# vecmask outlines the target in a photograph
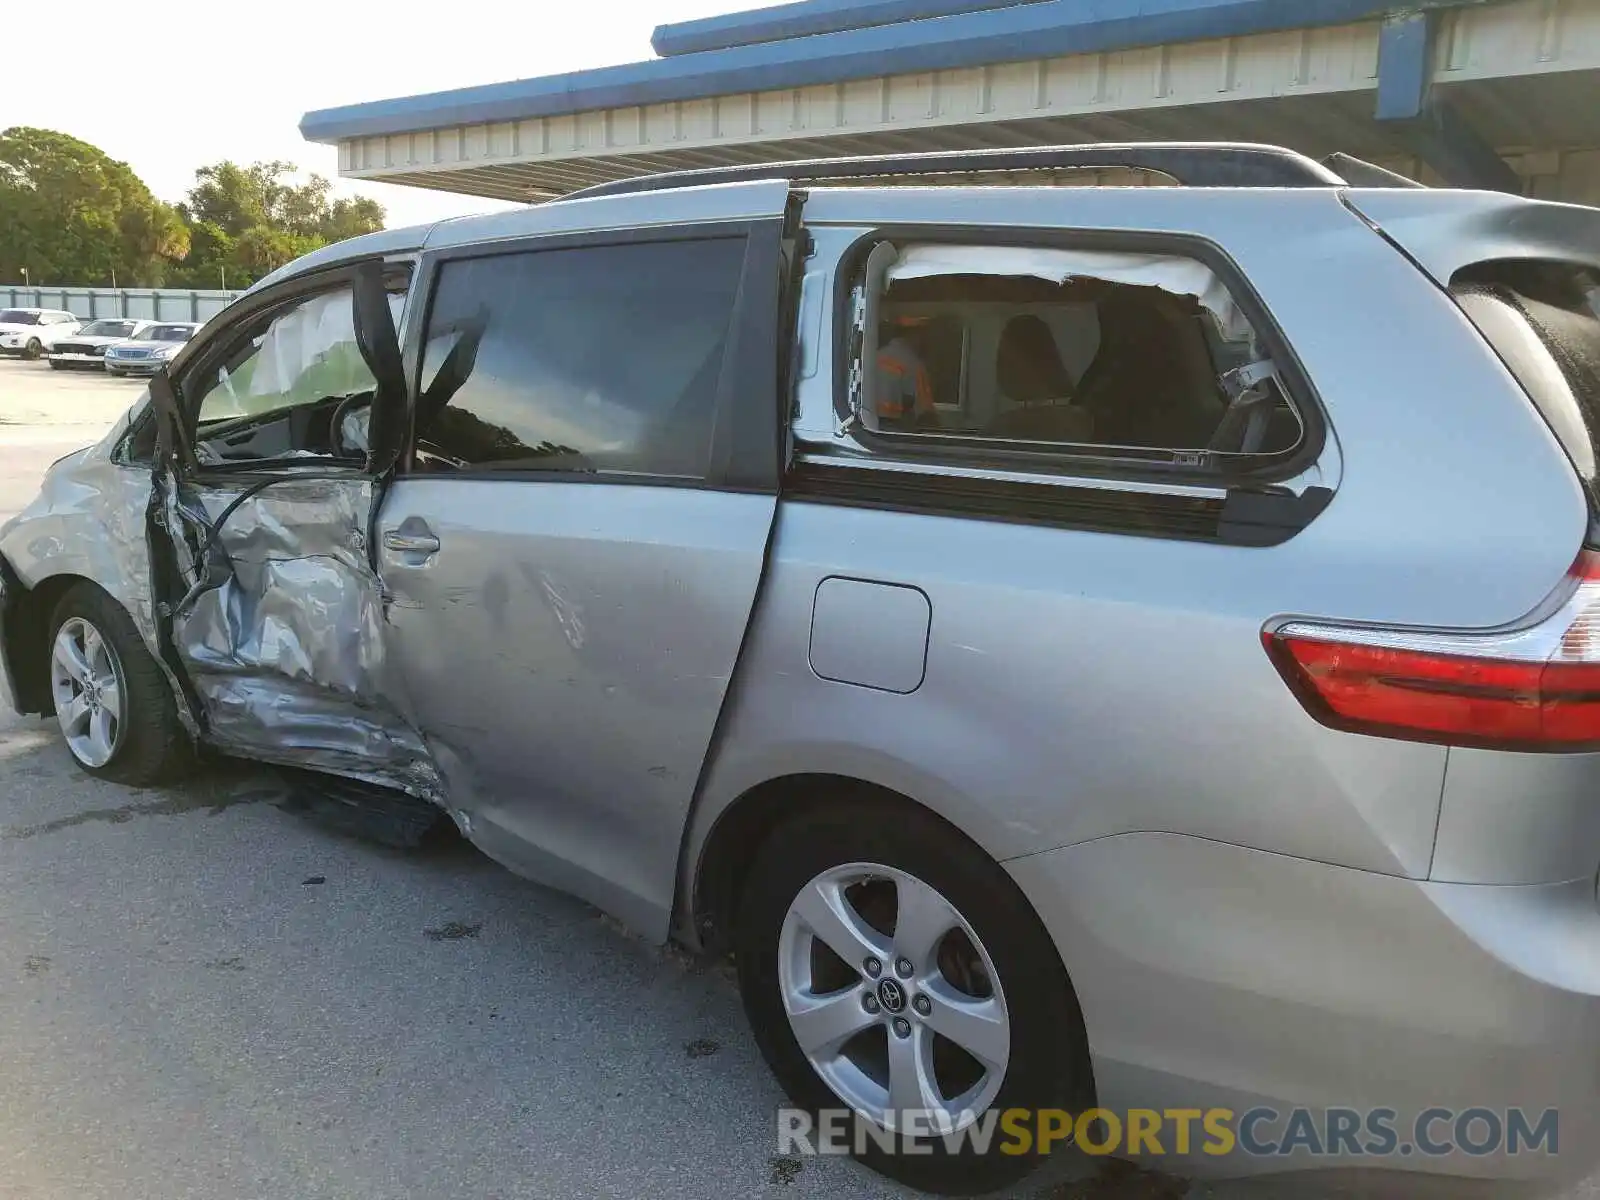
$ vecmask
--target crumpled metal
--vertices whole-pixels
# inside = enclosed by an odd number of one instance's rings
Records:
[[[370,480],[313,479],[281,481],[247,500],[229,516],[218,537],[232,564],[232,574],[221,586],[200,592],[173,620],[172,641],[208,720],[208,741],[220,749],[258,759],[328,771],[393,787],[442,803],[443,787],[426,745],[402,717],[401,686],[384,651],[384,594],[368,558],[364,536],[373,493]],[[209,488],[196,496],[214,521],[238,492]]]

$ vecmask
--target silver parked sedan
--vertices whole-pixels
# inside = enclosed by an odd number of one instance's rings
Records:
[[[84,325],[68,337],[57,342],[48,352],[49,365],[55,370],[82,369],[103,370],[106,352],[114,345],[126,343],[142,338],[152,326],[153,322],[133,319],[108,318],[94,320]]]
[[[145,325],[136,336],[106,348],[103,357],[104,370],[115,376],[150,376],[167,366],[182,347],[201,327],[199,323],[185,322],[153,322]]]
[[[512,869],[582,896],[651,938],[733,953],[756,1041],[795,1103],[777,1127],[800,1150],[846,1149],[903,1181],[953,1192],[1002,1187],[1070,1139],[1173,1170],[1236,1174],[1335,1169],[1434,1177],[1445,1189],[1556,1188],[1600,1159],[1600,499],[1600,212],[1500,195],[1396,188],[1358,162],[1331,168],[1264,146],[1060,148],[739,168],[607,185],[578,200],[359,238],[284,267],[181,347],[112,435],[51,469],[38,500],[0,532],[3,651],[18,708],[55,717],[73,759],[95,776],[147,785],[185,770],[197,745],[311,771],[367,806],[438,815]],[[975,186],[1082,166],[1162,170],[1177,187]]]

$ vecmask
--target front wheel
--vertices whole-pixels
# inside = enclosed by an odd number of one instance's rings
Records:
[[[129,785],[145,785],[178,777],[192,760],[192,746],[179,718],[167,680],[125,610],[101,589],[84,581],[69,588],[56,607],[51,624],[49,676],[54,710],[70,754],[85,771],[98,777]]]
[[[66,364],[55,360],[56,359],[50,359],[49,364],[50,368],[54,370],[62,370],[66,369]]]
[[[1033,1148],[1022,1154],[996,1122],[1007,1109],[1071,1109],[1092,1095],[1084,1030],[1076,999],[1052,942],[1015,884],[995,862],[933,816],[907,804],[867,800],[821,808],[784,824],[765,843],[749,869],[736,934],[741,993],[760,1048],[792,1099],[813,1116],[813,1130],[845,1129],[848,1149],[883,1174],[924,1190],[972,1195],[1010,1185],[1039,1163]]]

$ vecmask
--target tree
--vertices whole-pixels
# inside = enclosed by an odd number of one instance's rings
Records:
[[[242,166],[228,160],[198,169],[195,185],[179,208],[191,231],[192,249],[184,265],[183,278],[192,286],[217,286],[225,274],[230,285],[249,283],[318,246],[382,228],[385,216],[382,206],[368,199],[332,199],[330,181],[314,173],[303,183],[294,183],[294,165],[277,160]]]
[[[109,284],[114,276],[122,284],[159,284],[189,249],[188,229],[174,209],[156,199],[129,167],[87,143],[57,131],[18,126],[0,132],[0,230],[0,277],[17,279],[25,269],[32,280],[80,284]]]
[[[278,160],[242,166],[228,160],[197,169],[195,185],[176,208],[157,200],[127,165],[111,159],[100,149],[61,132],[17,126],[0,133],[0,279],[19,280],[24,272],[35,282],[81,285],[242,287],[319,246],[383,228],[384,208],[370,199],[333,199],[331,182],[316,173],[297,183],[295,166]]]

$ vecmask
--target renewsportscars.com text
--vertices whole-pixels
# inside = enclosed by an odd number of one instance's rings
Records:
[[[863,1154],[870,1148],[904,1154],[930,1154],[936,1139],[952,1151],[1014,1155],[1048,1154],[1068,1145],[1090,1155],[1153,1156],[1208,1156],[1383,1158],[1544,1154],[1559,1154],[1559,1112],[1555,1109],[1429,1108],[1406,1123],[1394,1109],[1276,1109],[1261,1107],[1240,1112],[1230,1109],[1093,1109],[1076,1113],[1058,1109],[988,1111],[967,1122],[956,1122],[944,1111],[905,1110],[897,1114],[896,1131],[886,1131],[842,1108],[815,1113],[789,1107],[777,1111],[779,1154]]]

